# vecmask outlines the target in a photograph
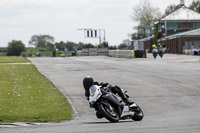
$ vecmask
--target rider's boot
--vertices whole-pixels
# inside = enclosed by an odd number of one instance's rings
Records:
[[[124,94],[126,93],[123,93],[122,89],[120,87],[116,86],[113,88],[115,88],[115,92],[117,92],[120,97],[121,97],[123,101],[129,105],[133,104],[134,102],[128,99],[128,97]]]

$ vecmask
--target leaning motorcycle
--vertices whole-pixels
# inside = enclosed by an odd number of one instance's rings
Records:
[[[121,97],[116,94],[114,94],[109,90],[111,89],[101,89],[100,86],[94,85],[90,87],[89,92],[90,90],[90,94],[89,101],[90,107],[95,108],[97,117],[100,118],[105,118],[111,122],[117,122],[120,120],[132,119],[132,120],[136,121],[140,121],[142,120],[144,116],[143,112],[140,107],[136,104],[128,105],[121,99]],[[127,93],[126,96],[128,97]]]

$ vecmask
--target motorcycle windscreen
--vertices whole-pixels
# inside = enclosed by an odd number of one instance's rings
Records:
[[[100,88],[100,87],[96,85],[92,85],[94,86],[91,86],[89,90],[90,94],[90,96],[96,95],[95,94],[96,90]]]

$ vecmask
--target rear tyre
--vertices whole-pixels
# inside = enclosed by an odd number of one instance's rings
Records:
[[[157,55],[158,54],[154,53],[153,54],[154,59],[156,59]]]
[[[105,118],[111,122],[118,122],[119,120],[119,115],[118,114],[112,106],[112,110],[111,112],[109,108],[108,110],[108,106],[107,108],[104,104],[100,104],[98,107],[98,111],[101,112],[101,113]]]
[[[141,121],[143,119],[144,115],[144,114],[140,107],[137,105],[136,107],[132,107],[131,110],[132,111],[134,111],[135,112],[133,117],[131,118],[135,121]]]

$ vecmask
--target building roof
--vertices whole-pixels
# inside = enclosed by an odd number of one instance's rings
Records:
[[[197,29],[189,31],[179,33],[164,37],[164,38],[159,39],[159,41],[161,41],[169,39],[173,39],[179,37],[185,37],[183,36],[187,37],[200,36],[200,28],[198,29]]]
[[[154,26],[148,26],[140,25],[136,28],[152,28]]]
[[[173,12],[165,17],[160,19],[162,21],[169,20],[173,21],[174,20],[200,20],[200,15],[199,13],[192,10],[184,6],[182,6],[182,7]]]
[[[154,36],[153,34],[152,36],[138,40],[139,41],[147,41],[155,37]]]

